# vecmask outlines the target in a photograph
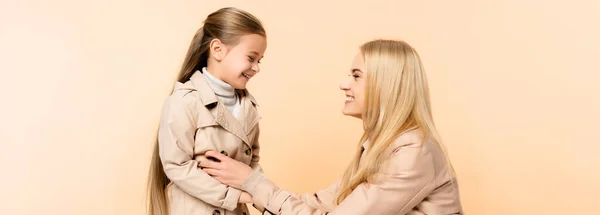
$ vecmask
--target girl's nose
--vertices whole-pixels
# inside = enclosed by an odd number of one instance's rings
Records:
[[[260,67],[258,63],[254,63],[252,67],[252,70],[256,73],[260,72]]]

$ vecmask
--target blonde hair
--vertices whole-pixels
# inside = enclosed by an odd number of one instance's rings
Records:
[[[423,140],[431,140],[436,143],[444,150],[443,146],[433,121],[427,79],[419,56],[415,50],[405,42],[389,40],[374,40],[361,45],[360,50],[364,58],[366,70],[365,95],[365,109],[362,115],[364,130],[353,159],[343,175],[336,200],[336,204],[340,204],[359,184],[372,180],[386,157],[381,154],[389,147],[400,134],[414,127],[419,128],[423,135]],[[359,167],[362,151],[362,142],[371,141],[363,159],[364,164]]]
[[[237,45],[241,36],[251,34],[257,34],[266,37],[266,33],[262,24],[259,19],[249,13],[239,9],[231,7],[227,7],[218,10],[208,15],[203,26],[197,31],[192,40],[176,81],[184,83],[190,79],[194,72],[206,67],[209,54],[210,42],[214,39],[218,39],[223,43],[227,45]],[[158,140],[156,140],[150,166],[147,184],[147,209],[149,215],[168,215],[169,211],[165,188],[170,182],[164,171],[159,154],[159,149]]]

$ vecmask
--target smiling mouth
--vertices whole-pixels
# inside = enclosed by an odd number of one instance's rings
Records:
[[[348,102],[353,102],[354,101],[354,97],[346,97],[345,101]]]
[[[245,73],[241,73],[243,74],[241,75],[247,79],[250,79],[251,77],[251,76]]]

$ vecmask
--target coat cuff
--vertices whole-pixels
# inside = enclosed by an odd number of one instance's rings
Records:
[[[252,204],[252,206],[256,209],[263,215],[277,215],[274,213],[272,213],[264,208],[264,207],[259,206],[255,204]]]
[[[223,203],[223,208],[228,210],[232,211],[237,207],[242,191],[238,189],[236,189],[232,187],[228,187],[228,191],[226,195],[225,199]]]
[[[283,204],[291,195],[288,191],[280,189],[272,182],[268,179],[265,176],[262,172],[257,171],[253,171],[253,172],[246,182],[240,187],[247,192],[252,195],[253,200],[256,206],[254,207],[263,207],[272,214],[279,214],[281,208]]]

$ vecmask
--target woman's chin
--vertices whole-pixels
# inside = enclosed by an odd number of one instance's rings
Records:
[[[343,115],[353,117],[360,119],[362,118],[361,113],[356,111],[354,111],[343,109],[342,112]]]

